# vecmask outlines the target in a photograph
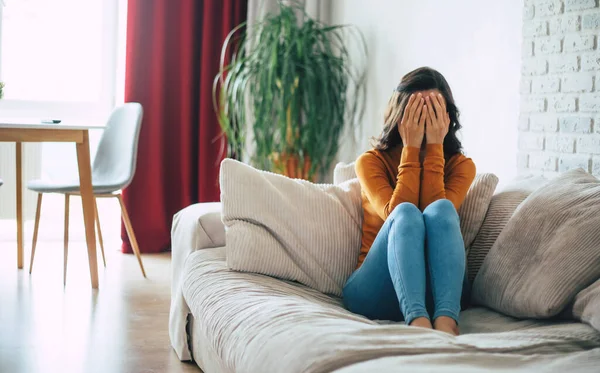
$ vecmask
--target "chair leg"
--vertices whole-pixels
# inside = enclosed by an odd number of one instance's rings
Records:
[[[123,201],[121,193],[116,196],[119,201],[121,207],[122,217],[132,248],[136,256],[140,266],[143,276],[146,277],[146,275],[138,245],[128,213]]]
[[[35,222],[33,235],[31,255],[30,262],[29,274],[31,274],[33,265],[36,247],[37,242],[39,225],[41,210],[41,208],[43,193],[38,193],[36,212]]]
[[[101,250],[104,267],[106,267],[105,253],[104,251],[103,240],[101,231],[101,227],[99,217],[97,202],[97,198],[94,198],[95,210],[96,225],[98,236],[100,246]]]
[[[63,282],[66,286],[67,265],[68,261],[68,251],[69,229],[70,195],[65,193],[65,200],[64,235],[64,259],[63,278]]]

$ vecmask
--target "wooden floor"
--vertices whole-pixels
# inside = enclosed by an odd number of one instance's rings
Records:
[[[143,279],[134,255],[122,255],[118,250],[118,242],[112,241],[106,249],[107,268],[100,267],[100,290],[91,290],[85,243],[71,242],[66,288],[62,285],[62,243],[58,241],[39,242],[33,274],[29,275],[27,269],[16,270],[16,243],[4,241],[0,243],[0,372],[12,373],[57,372],[200,372],[196,365],[179,361],[170,346],[168,334],[168,319],[170,299],[170,254],[143,255],[148,278]],[[26,263],[29,263],[30,242],[26,247]]]

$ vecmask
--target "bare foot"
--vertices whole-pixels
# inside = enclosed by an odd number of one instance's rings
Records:
[[[455,320],[449,317],[445,316],[440,316],[434,320],[434,329],[456,336],[460,335],[458,326]]]
[[[425,317],[420,317],[413,319],[409,326],[416,326],[431,329],[433,328],[431,323],[429,319]]]

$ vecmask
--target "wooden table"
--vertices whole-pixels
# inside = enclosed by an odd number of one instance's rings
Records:
[[[92,184],[91,163],[89,145],[89,129],[102,129],[103,125],[88,125],[63,122],[56,124],[46,124],[36,119],[0,119],[0,142],[16,142],[16,192],[17,224],[17,265],[19,269],[23,268],[24,245],[23,241],[22,184],[22,142],[74,142],[76,147],[83,212],[90,273],[92,288],[98,289],[98,274],[95,231],[94,227],[95,219],[95,208]]]

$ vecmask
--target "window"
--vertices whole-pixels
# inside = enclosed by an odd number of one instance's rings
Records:
[[[0,80],[5,82],[4,97],[0,102],[0,116],[57,119],[98,123],[104,123],[115,104],[123,101],[125,54],[126,14],[127,0],[0,0]],[[77,171],[75,147],[67,143],[45,143],[41,144],[27,144],[24,148],[24,176],[29,179],[43,177],[55,178],[76,177]],[[0,143],[0,172],[7,185],[0,189],[0,206],[12,206],[14,194],[7,186],[14,185],[14,152],[11,144]],[[35,196],[27,191],[25,195],[25,216],[31,219],[35,206]],[[90,131],[90,138],[92,158],[102,131]],[[5,208],[0,214],[0,218],[14,218],[14,211]],[[62,202],[58,199],[55,210],[62,216]]]
[[[1,7],[2,16],[0,20],[0,79],[6,83],[4,100],[0,101],[0,107],[20,116],[43,115],[91,120],[105,118],[115,102],[116,75],[118,35],[118,14],[119,0],[4,0],[5,7]]]

